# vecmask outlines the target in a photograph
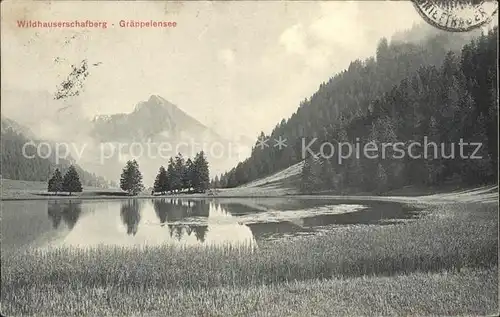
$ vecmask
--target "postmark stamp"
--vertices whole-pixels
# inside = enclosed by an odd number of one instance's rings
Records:
[[[440,29],[452,32],[466,32],[489,23],[497,11],[498,5],[498,1],[473,0],[413,0],[413,4],[421,16],[430,24]]]

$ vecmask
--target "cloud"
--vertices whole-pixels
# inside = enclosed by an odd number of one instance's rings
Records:
[[[353,50],[358,50],[365,45],[366,39],[365,31],[367,26],[361,21],[359,21],[359,6],[364,4],[357,2],[352,2],[342,3],[335,2],[331,3],[322,3],[322,12],[325,13],[312,23],[309,28],[310,34],[321,44],[330,46],[334,45]]]
[[[349,62],[356,59],[369,57],[374,51],[379,38],[384,36],[389,37],[397,30],[411,27],[413,23],[418,22],[420,18],[410,3],[395,3],[339,1],[320,2],[318,13],[309,19],[289,27],[283,31],[279,38],[279,43],[287,54],[293,57],[302,59],[306,66],[312,70],[318,69],[346,67]],[[389,20],[386,16],[388,12],[398,13]]]
[[[234,51],[230,49],[223,49],[218,51],[218,59],[224,63],[226,65],[232,65],[234,62],[235,58]]]
[[[358,20],[359,3],[355,2],[332,2],[330,3],[321,3],[320,7],[322,14],[312,19],[306,24],[300,23],[287,28],[281,35],[278,42],[285,48],[286,53],[302,55],[306,62],[308,67],[317,68],[327,67],[332,61],[345,51],[351,52],[356,54],[365,47],[366,37],[364,30],[366,26]]]
[[[286,51],[290,53],[303,54],[307,53],[307,48],[305,43],[307,34],[304,28],[301,24],[296,24],[285,30],[279,39],[279,43],[285,47]]]

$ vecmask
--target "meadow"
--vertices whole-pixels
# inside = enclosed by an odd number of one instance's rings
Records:
[[[498,310],[498,204],[462,203],[449,203],[425,207],[426,212],[420,219],[392,225],[350,226],[333,230],[321,235],[262,243],[256,250],[249,247],[145,247],[141,248],[99,247],[86,249],[2,250],[1,258],[2,270],[2,313],[9,316],[30,315],[64,316],[89,314],[94,315],[274,315],[373,315],[416,314],[475,315],[492,314]]]

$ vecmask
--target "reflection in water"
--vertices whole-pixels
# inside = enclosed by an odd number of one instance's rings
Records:
[[[62,218],[62,208],[61,204],[57,201],[53,202],[48,202],[48,215],[52,222],[52,225],[54,229],[58,228],[61,222]]]
[[[255,245],[257,241],[279,238],[294,235],[313,234],[329,226],[360,224],[382,224],[392,220],[415,218],[415,212],[396,203],[374,202],[359,204],[347,201],[336,200],[329,202],[314,200],[253,201],[249,200],[238,201],[229,200],[163,199],[150,200],[136,199],[108,201],[91,201],[65,200],[48,201],[47,213],[50,221],[46,225],[53,228],[53,233],[41,238],[52,240],[45,243],[79,247],[86,246],[109,245],[129,246],[170,244],[177,245],[236,245],[245,244]],[[41,207],[35,204],[34,211]]]
[[[129,199],[129,200],[122,202],[120,212],[121,218],[127,230],[127,234],[132,235],[136,235],[138,228],[139,222],[141,218],[140,213],[140,205],[137,199]]]
[[[198,217],[209,217],[210,213],[210,206],[208,202],[203,200],[202,201],[198,201],[194,203],[193,210],[193,216]],[[194,231],[195,236],[197,240],[197,241],[204,242],[208,229],[208,225],[191,225],[190,227],[190,231]]]
[[[81,201],[74,201],[70,200],[68,201],[49,201],[47,209],[48,209],[48,215],[52,222],[53,229],[58,229],[62,219],[70,231],[74,227],[78,220],[82,211]]]
[[[199,226],[194,226],[195,236],[198,241],[203,242],[205,241],[205,237],[208,230],[208,226],[206,225],[197,225]]]
[[[168,204],[165,199],[152,199],[152,201],[154,208],[156,214],[160,221],[161,226],[164,226],[166,221],[167,221],[168,208]]]
[[[175,237],[179,242],[185,236],[189,237],[194,232],[197,241],[204,242],[206,234],[208,230],[208,226],[186,221],[186,220],[200,218],[208,218],[210,213],[210,204],[205,201],[189,201],[177,199],[171,199],[167,201],[166,199],[153,199],[152,202],[157,216],[162,227],[167,223],[170,237]]]

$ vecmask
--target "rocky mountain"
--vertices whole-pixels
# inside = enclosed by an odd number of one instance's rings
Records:
[[[139,142],[148,140],[179,141],[188,138],[192,138],[208,140],[213,140],[222,139],[217,134],[184,112],[172,103],[161,97],[153,94],[148,100],[138,103],[133,112],[127,114],[123,113],[111,115],[97,116],[92,120],[92,130],[91,134],[98,142]]]

